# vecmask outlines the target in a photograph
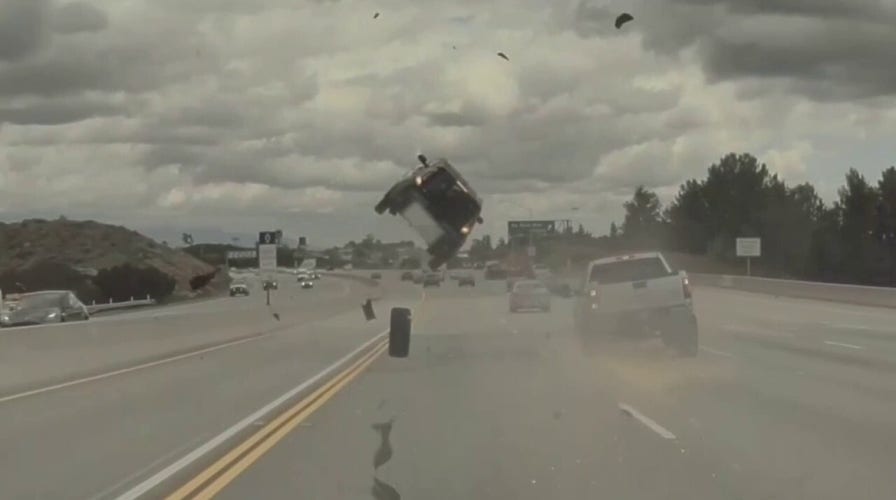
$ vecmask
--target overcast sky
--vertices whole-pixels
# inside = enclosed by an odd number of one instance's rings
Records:
[[[891,0],[599,0],[383,1],[315,0],[0,0],[0,220],[29,216],[89,218],[124,224],[162,238],[183,230],[243,234],[275,227],[326,246],[374,232],[383,239],[412,237],[402,219],[374,214],[373,204],[400,175],[414,166],[416,152],[450,159],[485,197],[485,232],[503,234],[507,218],[570,218],[599,234],[621,218],[621,204],[639,183],[658,191],[665,203],[684,179],[703,176],[707,166],[729,152],[752,152],[791,183],[810,180],[830,202],[850,165],[876,180],[881,170],[896,162],[896,63],[896,3]],[[614,18],[625,10],[636,19],[617,31]]]

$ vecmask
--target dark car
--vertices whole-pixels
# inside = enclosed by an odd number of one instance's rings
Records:
[[[0,314],[0,327],[35,325],[50,323],[58,323],[76,320],[88,320],[90,315],[86,307],[72,292],[64,290],[27,293],[20,295],[13,309]]]
[[[231,297],[240,296],[249,296],[250,294],[249,289],[247,285],[242,283],[235,283],[230,286],[229,294]]]
[[[382,277],[381,273],[377,272],[373,272],[370,277],[373,279],[378,280],[382,278]]]
[[[423,287],[436,286],[440,286],[442,279],[441,273],[436,272],[429,272],[424,275],[422,281]]]
[[[475,286],[475,281],[474,277],[472,273],[463,273],[458,275],[457,279],[459,287],[466,286]]]
[[[413,281],[414,279],[414,273],[411,271],[406,271],[401,274],[400,279],[402,281]]]
[[[465,242],[475,224],[482,223],[481,213],[482,200],[456,169],[442,158],[430,165],[424,155],[417,155],[422,165],[395,184],[375,207],[377,213],[382,214],[387,211],[392,215],[401,215],[428,244],[427,252],[432,256],[428,263],[430,269],[436,269],[453,257]]]
[[[263,289],[266,290],[278,290],[278,285],[277,281],[273,280],[266,280],[263,284]]]

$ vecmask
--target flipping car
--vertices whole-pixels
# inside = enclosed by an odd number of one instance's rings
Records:
[[[392,215],[401,215],[408,223],[425,241],[431,258],[428,263],[430,269],[436,269],[453,257],[463,245],[476,223],[481,223],[482,200],[456,169],[442,158],[430,165],[422,153],[417,158],[422,164],[396,183],[375,207],[377,213],[382,214],[387,211]]]

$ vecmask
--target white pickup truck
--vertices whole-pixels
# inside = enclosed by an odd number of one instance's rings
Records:
[[[691,292],[687,276],[683,271],[673,272],[660,252],[645,252],[615,256],[591,261],[587,267],[575,313],[575,321],[578,331],[587,339],[603,334],[636,338],[654,337],[659,333],[665,345],[675,348],[683,356],[696,356],[698,348],[698,331],[696,317],[693,311]]]

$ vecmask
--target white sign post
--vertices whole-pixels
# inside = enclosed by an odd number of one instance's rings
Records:
[[[258,253],[259,269],[262,271],[275,271],[277,267],[277,244],[258,244]]]
[[[746,257],[747,269],[747,276],[751,276],[751,257],[761,257],[761,238],[753,237],[749,238],[736,238],[736,255],[739,257]]]

